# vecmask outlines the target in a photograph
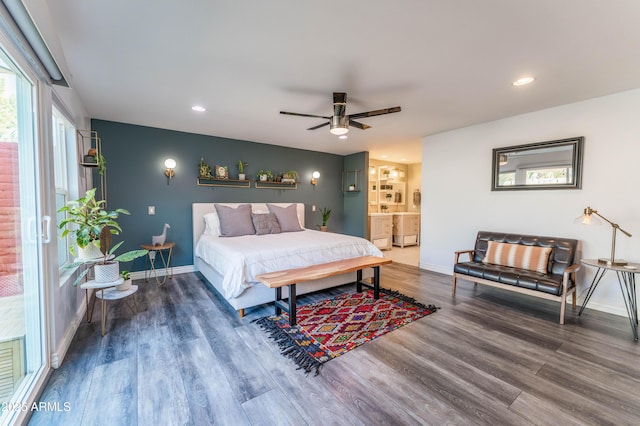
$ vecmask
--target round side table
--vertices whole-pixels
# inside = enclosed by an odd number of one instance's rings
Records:
[[[147,270],[145,260],[145,280],[147,283],[153,274],[156,280],[157,285],[161,285],[165,284],[167,277],[173,279],[173,267],[170,265],[173,249],[176,243],[172,242],[166,242],[161,245],[143,244],[139,247],[148,251],[146,259],[150,262],[150,269]],[[158,276],[158,271],[155,266],[156,254],[158,252],[162,261],[165,271],[164,277],[161,281]],[[167,256],[165,260],[164,250],[167,252]]]

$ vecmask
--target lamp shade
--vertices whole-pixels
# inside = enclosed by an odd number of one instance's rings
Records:
[[[174,159],[169,158],[167,159],[166,159],[164,163],[165,167],[169,169],[173,169],[176,167],[176,163]]]

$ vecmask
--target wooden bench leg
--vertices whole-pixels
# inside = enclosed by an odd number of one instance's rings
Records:
[[[374,299],[379,299],[380,289],[380,266],[375,266],[373,267],[374,273]]]
[[[296,284],[292,284],[288,286],[289,288],[289,322],[291,326],[297,325],[296,324]]]
[[[274,288],[276,293],[274,305],[275,305],[275,315],[278,316],[282,313],[282,310],[285,310],[289,315],[289,322],[291,326],[295,326],[297,322],[296,317],[296,284],[289,284],[289,297],[286,304],[283,302],[281,287]]]

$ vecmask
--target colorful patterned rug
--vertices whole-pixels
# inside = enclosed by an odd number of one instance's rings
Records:
[[[379,299],[374,299],[372,290],[356,293],[349,293],[296,308],[297,326],[289,326],[288,314],[284,313],[278,316],[265,317],[254,321],[267,331],[280,347],[284,355],[290,358],[302,369],[308,373],[313,370],[318,374],[323,364],[363,344],[432,313],[439,309],[433,305],[424,305],[407,296],[391,290],[381,289]]]

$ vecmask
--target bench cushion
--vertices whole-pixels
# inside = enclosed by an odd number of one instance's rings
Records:
[[[493,264],[529,270],[539,272],[543,274],[547,272],[548,260],[552,249],[548,247],[524,246],[526,245],[504,243],[492,241],[488,241],[488,248],[483,263]]]
[[[546,274],[524,269],[491,264],[487,264],[480,262],[473,261],[469,262],[461,262],[454,265],[454,272],[505,284],[540,291],[558,296],[562,293],[562,285],[563,275],[559,274]],[[568,286],[570,288],[573,284],[570,282]]]

